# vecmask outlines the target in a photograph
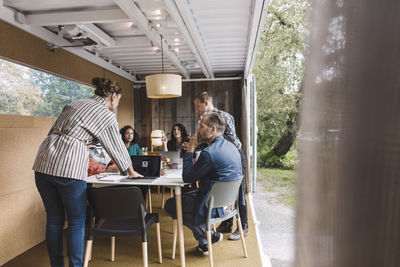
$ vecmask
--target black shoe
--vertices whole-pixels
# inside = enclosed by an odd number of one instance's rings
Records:
[[[208,250],[208,246],[209,245],[206,244],[202,245],[200,247],[200,244],[197,248],[199,252],[200,251],[203,255],[207,255],[209,254]]]
[[[233,228],[233,226],[231,222],[232,221],[227,220],[223,222],[216,228],[217,232],[224,233],[231,233]]]
[[[214,232],[214,235],[213,233],[211,240],[212,238],[212,244],[220,242],[223,240],[223,234],[219,232]]]
[[[223,240],[223,234],[221,233],[216,232],[212,235],[211,240],[212,238],[212,244],[220,242]],[[200,251],[203,255],[207,255],[209,254],[208,249],[208,244],[203,244],[205,245],[200,245],[197,247],[198,251]]]

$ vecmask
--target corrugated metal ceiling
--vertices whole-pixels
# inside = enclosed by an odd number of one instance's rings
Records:
[[[78,54],[96,63],[100,59],[113,68],[132,76],[132,80],[143,79],[147,74],[162,73],[161,54],[161,38],[163,41],[164,59],[164,73],[179,73],[186,78],[207,78],[235,76],[248,72],[255,53],[256,44],[268,1],[263,0],[103,0],[4,0],[0,12],[0,18],[10,22],[9,16],[4,9],[11,10],[14,14],[14,23],[25,30],[45,39],[57,47],[79,45],[79,47],[66,49],[82,50]],[[42,30],[50,31],[50,35]]]

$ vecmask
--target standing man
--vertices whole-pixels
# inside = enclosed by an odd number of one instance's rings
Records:
[[[243,174],[246,167],[246,158],[244,153],[241,147],[242,146],[240,141],[236,134],[235,128],[235,124],[233,116],[226,112],[222,111],[213,106],[212,97],[206,92],[202,92],[194,98],[194,104],[200,118],[204,114],[208,112],[216,112],[224,118],[226,122],[226,127],[222,137],[234,144],[239,151],[241,157],[241,161],[243,172]],[[239,211],[243,227],[244,236],[248,236],[248,218],[247,205],[243,188],[243,182],[240,188],[239,199]],[[231,233],[233,225],[233,217],[221,223],[217,230],[218,232],[227,233]],[[229,237],[229,240],[240,240],[240,235],[238,227]]]
[[[219,114],[212,112],[203,115],[196,136],[191,137],[187,151],[184,156],[183,171],[183,181],[187,183],[192,183],[199,179],[200,183],[199,189],[188,193],[182,194],[182,209],[183,213],[188,213],[192,216],[183,216],[183,224],[191,229],[198,243],[198,250],[208,256],[208,248],[206,234],[206,222],[207,208],[205,204],[209,194],[213,186],[216,181],[231,181],[241,179],[242,177],[241,157],[236,147],[222,136],[225,130],[225,121]],[[171,198],[166,202],[165,209],[172,218],[176,218],[176,207],[175,198]],[[208,145],[202,152],[196,163],[193,163],[193,152],[200,142]],[[212,244],[223,240],[223,235],[218,232],[212,232]],[[221,217],[224,213],[224,208],[218,208],[212,211],[212,217]]]

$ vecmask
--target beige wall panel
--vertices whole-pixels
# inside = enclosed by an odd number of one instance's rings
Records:
[[[0,127],[0,151],[2,151],[0,158],[3,163],[2,170],[0,174],[0,196],[14,192],[28,189],[34,186],[32,166],[39,146],[46,135],[50,126],[43,128],[6,128]],[[51,120],[49,124],[51,126]]]
[[[30,248],[41,242],[45,239],[45,230],[46,218],[41,198],[36,189],[32,187],[31,189],[20,191],[5,195],[0,195],[0,265],[1,265]]]

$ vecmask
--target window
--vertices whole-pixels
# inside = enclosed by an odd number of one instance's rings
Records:
[[[88,98],[92,96],[94,91],[92,87],[82,84],[47,73],[14,63],[0,58],[0,114],[27,115],[49,117],[57,117],[61,112],[65,105],[77,99]]]

